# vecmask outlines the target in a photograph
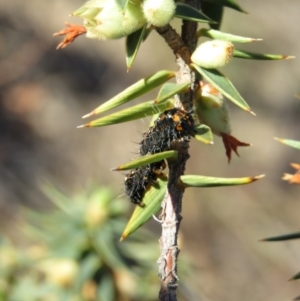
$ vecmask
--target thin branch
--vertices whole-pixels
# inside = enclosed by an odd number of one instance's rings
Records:
[[[157,262],[158,266],[159,276],[161,280],[161,286],[159,296],[159,301],[177,301],[176,291],[178,278],[177,273],[177,264],[178,256],[180,251],[177,244],[179,230],[181,219],[182,199],[185,188],[178,185],[178,180],[184,173],[186,162],[189,157],[188,151],[189,143],[189,139],[182,139],[173,142],[172,149],[178,150],[178,158],[174,161],[169,161],[169,173],[168,188],[162,206],[162,212],[160,218],[162,222],[162,232],[160,240],[160,247],[161,253]],[[183,21],[181,37],[170,25],[155,29],[165,40],[176,56],[176,61],[179,68],[176,77],[177,83],[183,83],[190,82],[191,86],[189,92],[184,94],[177,98],[175,106],[190,111],[192,107],[194,92],[196,88],[195,74],[189,67],[191,54],[195,49],[197,42],[196,34],[197,28],[197,24],[193,22]],[[186,3],[196,8],[200,7],[200,0],[187,0]]]
[[[180,224],[182,217],[181,218],[182,197],[184,192],[184,188],[178,185],[177,186],[178,178],[184,173],[186,161],[189,157],[188,150],[189,144],[187,140],[183,139],[178,141],[173,141],[172,149],[177,150],[178,152],[178,159],[174,161],[169,161],[169,175],[168,190],[162,205],[162,212],[160,218],[162,222],[162,232],[160,240],[160,247],[161,253],[157,262],[159,270],[158,274],[161,280],[161,288],[159,294],[159,300],[168,301],[177,301],[176,294],[178,276],[177,275],[177,262],[179,251],[177,243]]]

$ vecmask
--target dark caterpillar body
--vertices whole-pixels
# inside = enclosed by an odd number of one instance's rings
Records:
[[[182,138],[189,139],[191,134],[192,136],[195,132],[194,127],[194,121],[191,115],[185,111],[174,108],[175,109],[168,110],[159,115],[158,119],[155,121],[154,126],[149,128],[147,132],[143,134],[143,138],[140,144],[140,155],[153,154],[168,150],[170,149],[171,143],[174,139],[175,140]]]
[[[189,140],[191,135],[195,134],[194,125],[194,121],[191,114],[179,109],[176,108],[168,110],[160,114],[158,118],[154,123],[154,126],[150,127],[143,135],[143,139],[140,143],[140,155],[154,154],[169,150],[170,150],[172,141],[183,138],[184,139]],[[146,190],[152,185],[156,184],[157,177],[166,166],[164,160],[146,165],[135,169],[126,175],[124,182],[125,182],[125,192],[129,197],[132,203],[142,205],[142,199]]]

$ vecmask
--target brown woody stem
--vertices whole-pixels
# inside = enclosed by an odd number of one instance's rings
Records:
[[[159,296],[159,301],[177,301],[176,293],[178,276],[177,275],[177,263],[179,252],[180,251],[177,244],[181,219],[182,199],[184,191],[184,187],[177,185],[180,176],[184,174],[185,166],[189,156],[188,152],[189,144],[186,140],[182,139],[173,142],[172,149],[178,150],[178,158],[174,161],[169,161],[169,173],[168,188],[162,206],[161,218],[162,226],[162,232],[160,240],[160,247],[161,253],[158,262],[158,273],[161,280],[161,286]],[[195,74],[189,67],[191,53],[194,51],[197,43],[196,33],[197,29],[197,23],[185,21],[183,21],[181,36],[169,25],[155,29],[165,40],[176,56],[176,61],[179,68],[176,77],[177,83],[183,83],[190,82],[191,86],[189,92],[181,95],[177,98],[176,107],[183,108],[189,112],[192,108],[194,92],[197,86],[195,78]],[[187,0],[186,3],[198,9],[200,8],[200,0]]]

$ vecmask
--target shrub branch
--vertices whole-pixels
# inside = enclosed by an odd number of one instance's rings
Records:
[[[176,293],[178,276],[177,275],[177,264],[178,256],[180,251],[177,244],[180,224],[182,218],[181,214],[182,206],[182,199],[185,188],[178,185],[180,176],[184,174],[185,166],[189,156],[188,152],[189,144],[186,140],[182,139],[174,142],[171,148],[178,151],[178,158],[174,161],[169,161],[169,175],[168,186],[164,200],[162,203],[161,221],[162,225],[162,232],[160,240],[160,248],[161,252],[158,261],[158,273],[161,280],[161,286],[159,296],[159,301],[177,301]],[[183,21],[181,36],[169,25],[155,29],[163,37],[175,55],[177,64],[179,68],[176,77],[177,83],[183,83],[190,82],[191,86],[189,92],[183,94],[178,97],[175,106],[190,111],[192,107],[194,92],[196,88],[195,73],[189,67],[191,53],[194,51],[197,43],[196,33],[197,29],[197,24],[193,22]],[[200,0],[185,1],[188,4],[200,9]]]

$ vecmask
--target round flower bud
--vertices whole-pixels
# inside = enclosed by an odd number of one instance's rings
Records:
[[[167,25],[173,17],[175,13],[176,5],[174,1],[175,0],[145,0],[142,7],[144,15],[148,22],[155,26],[160,27]]]
[[[147,22],[143,14],[140,3],[129,1],[124,13],[120,8],[119,8],[114,0],[90,0],[71,15],[81,17],[84,21],[84,25],[87,31],[86,36],[90,38],[97,38],[102,40],[122,38],[130,34],[143,27]]]
[[[222,137],[223,143],[226,150],[226,154],[229,163],[231,159],[231,154],[233,150],[239,156],[237,148],[243,146],[249,146],[250,144],[240,141],[231,135],[231,129],[229,113],[227,106],[222,94],[218,90],[208,83],[202,81],[200,84],[200,88],[196,91],[194,99],[194,110],[199,120],[204,124],[210,127],[211,130],[214,134]]]
[[[222,94],[216,89],[208,83],[202,82],[200,83],[201,89],[196,91],[194,103],[195,107],[195,112],[202,123],[203,123],[210,127],[213,133],[219,136],[223,133],[229,134],[231,133],[231,129],[229,113],[226,103]]]
[[[215,68],[221,67],[227,64],[232,59],[234,47],[233,44],[227,41],[217,40],[211,40],[203,43],[199,45],[193,53],[191,57],[191,61],[195,64],[201,67],[210,69]]]

